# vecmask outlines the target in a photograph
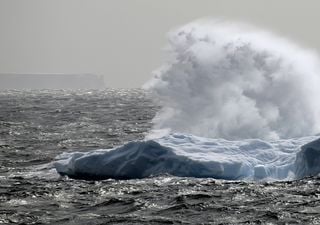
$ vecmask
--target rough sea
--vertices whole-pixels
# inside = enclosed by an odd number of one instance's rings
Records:
[[[0,224],[71,224],[75,225],[86,224],[320,224],[320,177],[309,177],[299,180],[270,182],[264,181],[229,181],[206,178],[192,178],[174,177],[167,174],[142,179],[89,181],[72,179],[60,176],[50,164],[58,155],[64,152],[84,151],[113,148],[134,140],[142,140],[151,129],[152,119],[160,108],[140,89],[110,89],[103,91],[0,91]]]

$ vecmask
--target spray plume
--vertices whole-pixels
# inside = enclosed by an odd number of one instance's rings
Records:
[[[194,22],[169,33],[168,60],[164,66],[154,72],[153,78],[143,86],[160,101],[162,109],[156,116],[154,120],[154,129],[166,129],[172,132],[182,132],[212,138],[223,138],[233,140],[247,138],[275,139],[311,135],[320,131],[320,64],[316,54],[302,48],[287,40],[265,31],[243,24],[235,23],[219,22],[212,20]]]

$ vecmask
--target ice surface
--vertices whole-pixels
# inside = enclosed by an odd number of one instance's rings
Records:
[[[320,141],[312,142],[312,148],[305,145],[300,152],[300,146],[318,138],[314,136],[301,138],[272,141],[268,142],[257,139],[249,139],[238,141],[229,141],[222,139],[212,139],[183,134],[175,133],[154,140],[134,141],[120,147],[110,150],[100,150],[84,153],[79,152],[71,153],[65,153],[59,156],[55,164],[56,169],[60,174],[82,179],[104,179],[108,178],[123,179],[142,178],[167,173],[175,176],[192,177],[208,177],[231,180],[238,179],[256,180],[265,179],[273,179],[278,180],[295,178],[295,173],[297,173],[297,177],[319,173],[320,171]],[[308,149],[315,149],[310,152]],[[299,154],[296,160],[296,153]]]

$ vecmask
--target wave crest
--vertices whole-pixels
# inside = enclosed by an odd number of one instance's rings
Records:
[[[253,138],[273,139],[312,135],[320,131],[320,76],[319,59],[315,54],[271,33],[242,24],[212,21],[197,21],[169,33],[169,46],[168,51],[170,60],[158,70],[154,72],[154,76],[144,87],[152,92],[159,101],[163,108],[154,119],[154,129],[168,129],[172,132],[182,132],[207,137],[232,139]]]

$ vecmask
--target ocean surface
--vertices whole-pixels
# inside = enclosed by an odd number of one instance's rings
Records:
[[[121,180],[110,179],[98,181],[77,180],[60,176],[51,164],[57,156],[66,152],[86,152],[97,149],[107,149],[120,146],[130,141],[143,140],[152,127],[152,120],[159,108],[142,89],[110,89],[103,91],[0,91],[0,224],[201,224],[320,224],[320,177],[309,177],[297,180],[269,182],[265,181],[228,181],[209,178],[192,178],[176,177],[166,174],[141,179]]]

